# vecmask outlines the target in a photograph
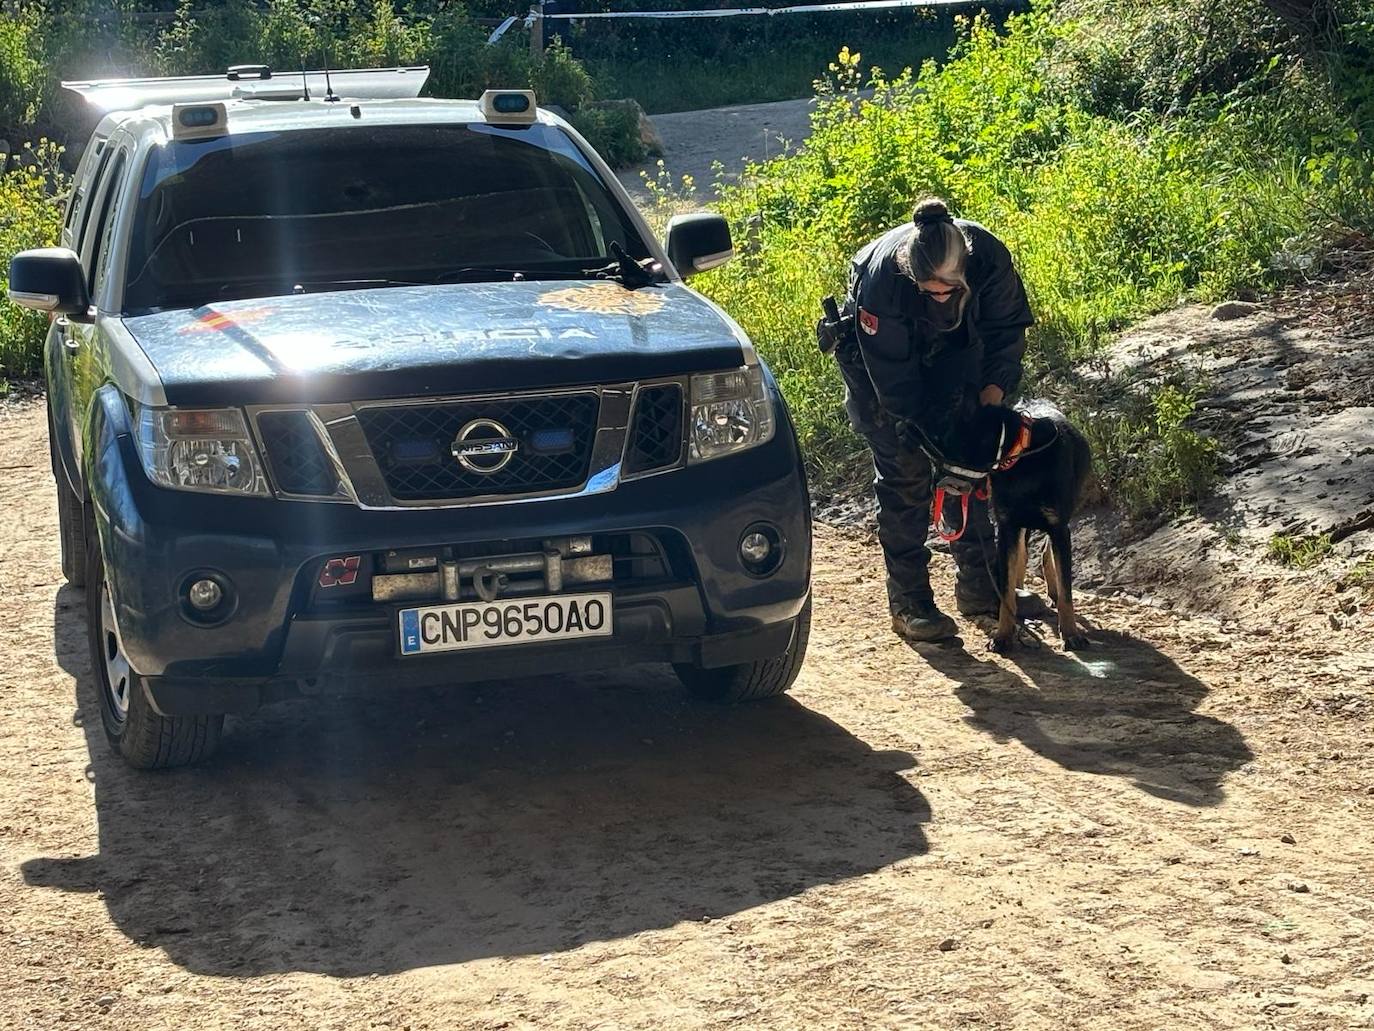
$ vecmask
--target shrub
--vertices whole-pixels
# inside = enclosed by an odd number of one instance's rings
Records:
[[[529,77],[530,86],[535,92],[541,104],[560,106],[569,111],[577,110],[596,96],[592,77],[586,69],[572,54],[561,40],[555,39],[543,53],[542,59],[532,64]]]
[[[640,109],[634,101],[606,101],[586,105],[571,114],[571,123],[613,167],[624,167],[644,161],[647,152],[640,133]]]
[[[35,9],[28,8],[12,13],[8,11],[0,19],[0,131],[7,136],[35,122],[44,95],[46,83],[39,20]]]
[[[1113,397],[1105,404],[1091,405],[1070,401],[1065,406],[1077,425],[1082,428],[1093,447],[1095,472],[1104,496],[1131,517],[1140,520],[1196,507],[1216,479],[1216,443],[1188,427],[1200,390],[1196,387],[1188,389],[1167,383],[1149,392]]]
[[[10,259],[21,249],[53,245],[59,237],[63,213],[62,199],[67,187],[67,179],[60,166],[61,149],[45,139],[35,147],[26,148],[17,165],[0,176],[0,296],[7,285],[6,277]],[[0,300],[0,377],[33,376],[39,369],[47,320],[43,315]]]
[[[1104,65],[1084,61],[1090,31],[1039,3],[1031,14],[1011,18],[1004,34],[982,17],[966,23],[948,62],[889,77],[875,71],[867,77],[871,98],[858,93],[860,57],[845,50],[818,87],[812,137],[796,154],[749,168],[739,186],[725,190],[721,204],[738,238],[749,234],[754,253],[702,279],[703,289],[728,308],[757,340],[787,388],[818,486],[852,468],[856,445],[846,428],[835,369],[816,352],[811,334],[822,295],[844,290],[847,258],[869,238],[909,218],[913,201],[928,192],[948,198],[956,212],[987,224],[1008,244],[1025,281],[1038,322],[1029,333],[1025,392],[1058,396],[1094,436],[1103,482],[1133,515],[1146,516],[1194,504],[1215,474],[1214,445],[1188,427],[1196,391],[1173,384],[1151,392],[1123,391],[1089,402],[1064,391],[1075,366],[1098,355],[1113,330],[1189,296],[1210,298],[1282,275],[1278,255],[1301,252],[1335,229],[1359,227],[1374,209],[1365,153],[1354,147],[1349,120],[1336,106],[1313,99],[1317,74],[1296,59],[1280,69],[1246,51],[1225,74],[1175,90],[1163,113],[1142,106],[1143,85],[1107,104]],[[1282,89],[1241,88],[1276,76]],[[1167,21],[1169,4],[1144,4]],[[1112,39],[1110,44],[1124,55],[1132,44]]]

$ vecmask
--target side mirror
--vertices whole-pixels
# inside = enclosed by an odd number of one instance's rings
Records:
[[[669,259],[684,278],[723,265],[733,257],[734,251],[729,225],[724,217],[713,213],[697,213],[672,217],[667,227],[666,244]]]
[[[83,316],[87,313],[90,303],[85,274],[77,254],[70,249],[55,247],[22,251],[12,258],[9,269],[8,296],[12,302],[23,307],[57,314]]]

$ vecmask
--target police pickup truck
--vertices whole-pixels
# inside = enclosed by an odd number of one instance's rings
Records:
[[[668,662],[695,696],[731,702],[787,691],[803,660],[809,629],[810,522],[807,489],[794,432],[774,379],[739,326],[682,280],[732,257],[729,227],[715,214],[678,216],[659,243],[607,166],[583,138],[524,91],[490,91],[478,101],[417,99],[427,68],[281,75],[250,65],[217,77],[65,83],[103,113],[77,170],[59,247],[22,252],[10,264],[10,300],[51,314],[44,361],[65,578],[85,590],[90,646],[105,731],[113,747],[135,768],[198,762],[217,747],[225,717],[286,696],[570,672],[640,662]]]

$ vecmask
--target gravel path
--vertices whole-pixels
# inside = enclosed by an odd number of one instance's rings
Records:
[[[714,194],[712,163],[718,160],[723,164],[725,181],[735,181],[747,162],[764,160],[782,154],[785,143],[800,144],[809,136],[814,100],[804,99],[709,110],[656,115],[651,118],[664,143],[664,165],[676,184],[685,173],[695,179],[698,197],[704,202]],[[657,173],[656,161],[651,161],[635,168],[623,170],[617,175],[639,203],[647,200],[647,194],[642,185],[641,171],[653,178]]]

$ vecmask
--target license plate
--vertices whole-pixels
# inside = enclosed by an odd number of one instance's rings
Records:
[[[401,655],[413,655],[472,648],[482,648],[613,635],[612,596],[608,593],[589,594],[439,605],[404,609],[398,613]]]

